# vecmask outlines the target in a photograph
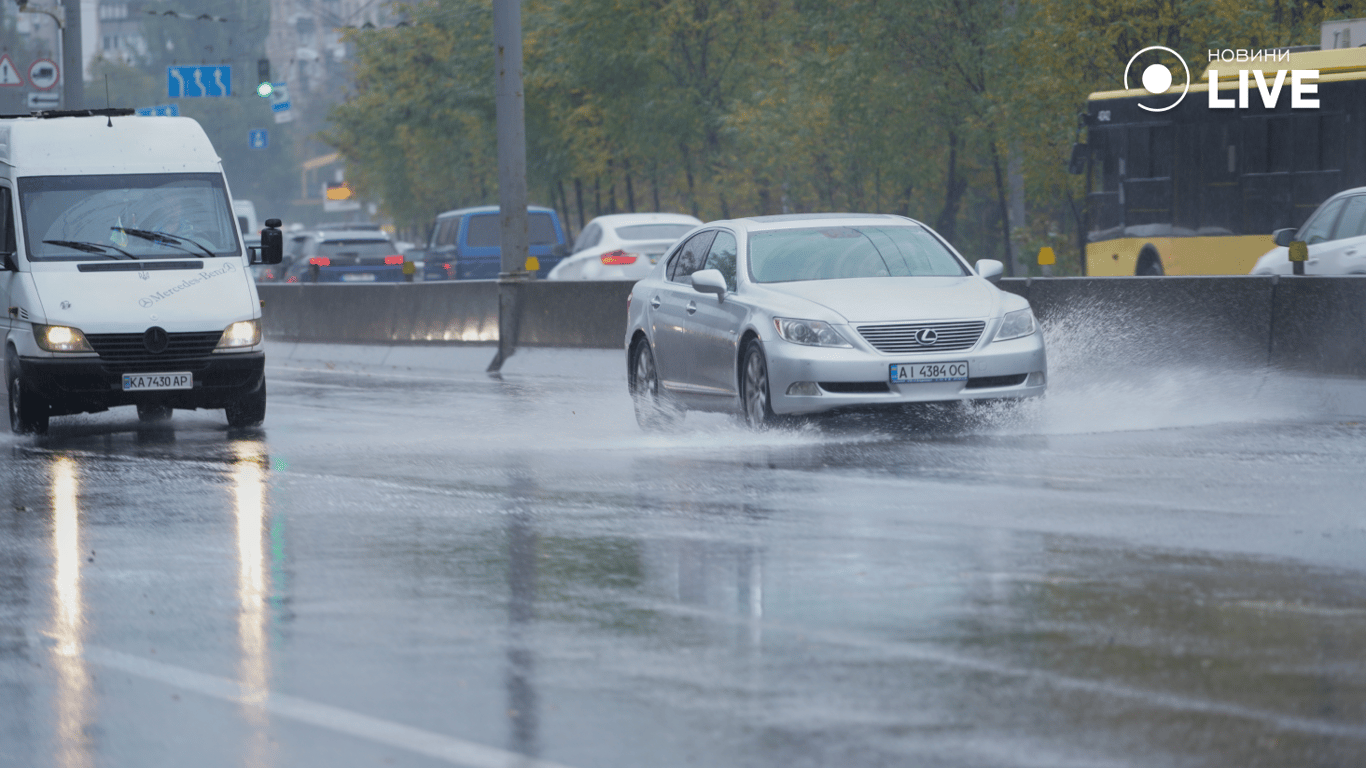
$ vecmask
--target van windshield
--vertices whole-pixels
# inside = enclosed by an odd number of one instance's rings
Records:
[[[187,173],[183,174],[153,174],[25,177],[17,180],[28,256],[31,261],[86,261],[103,257],[147,259],[178,258],[188,255],[225,257],[241,255],[237,228],[221,173]]]

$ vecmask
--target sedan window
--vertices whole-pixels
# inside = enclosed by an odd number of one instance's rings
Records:
[[[921,226],[857,226],[787,229],[752,233],[749,240],[750,272],[754,280],[761,283],[829,279],[904,276],[960,276],[969,274],[956,257],[936,238]]]
[[[715,269],[721,272],[726,281],[727,289],[733,293],[736,289],[736,262],[738,246],[736,238],[728,232],[718,232],[708,255],[705,269]]]
[[[579,235],[574,244],[574,252],[578,252],[596,246],[601,240],[602,234],[602,230],[601,226],[595,223],[590,223]]]
[[[1310,245],[1330,240],[1333,229],[1339,214],[1345,202],[1345,198],[1340,198],[1330,202],[1320,209],[1298,234],[1298,239],[1303,241]]]
[[[716,231],[705,231],[693,236],[682,247],[669,265],[669,280],[677,282],[686,282],[695,271],[703,268],[711,241],[715,235]]]
[[[697,225],[686,224],[644,224],[624,226],[616,228],[615,232],[618,237],[624,240],[675,240],[692,229]]]
[[[1337,240],[1366,235],[1366,195],[1360,195],[1349,198],[1337,223],[1332,239]]]

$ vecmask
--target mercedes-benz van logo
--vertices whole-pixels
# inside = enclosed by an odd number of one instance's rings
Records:
[[[143,340],[145,348],[149,353],[156,354],[162,353],[167,347],[169,343],[169,335],[162,327],[154,326],[147,329],[144,334]]]
[[[923,346],[930,346],[935,344],[938,339],[938,334],[934,329],[926,328],[917,331],[915,338],[918,343]]]

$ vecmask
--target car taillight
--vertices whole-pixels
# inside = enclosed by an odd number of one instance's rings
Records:
[[[404,257],[401,255],[392,255],[384,257],[384,263],[387,265],[401,265],[404,261]]]
[[[446,263],[444,264],[443,265],[443,269],[447,271],[451,271],[451,264],[447,263]]]
[[[294,283],[298,282],[298,277],[296,276],[291,276],[286,279],[287,284],[288,283]]]
[[[627,253],[619,249],[602,254],[600,258],[602,264],[607,265],[626,265],[633,264],[640,255],[632,253]]]
[[[310,265],[321,266],[330,266],[330,257],[312,257],[308,260]]]

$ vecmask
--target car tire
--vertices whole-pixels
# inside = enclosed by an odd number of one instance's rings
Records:
[[[229,428],[243,428],[259,426],[265,418],[267,397],[266,386],[264,380],[258,391],[228,405],[225,410]]]
[[[655,360],[648,340],[642,337],[634,343],[630,359],[631,366],[630,387],[637,422],[642,429],[649,431],[659,431],[674,426],[682,416],[677,407],[668,401],[662,392]]]
[[[49,422],[49,408],[46,400],[24,381],[20,373],[18,364],[12,361],[7,365],[6,378],[11,431],[15,434],[46,434]]]
[[[169,420],[172,415],[172,407],[161,403],[138,403],[136,407],[139,420],[142,422],[157,422]]]
[[[771,427],[778,423],[779,417],[772,411],[770,384],[766,360],[762,346],[758,339],[751,339],[745,347],[741,372],[741,404],[745,422],[750,428],[761,429]]]

